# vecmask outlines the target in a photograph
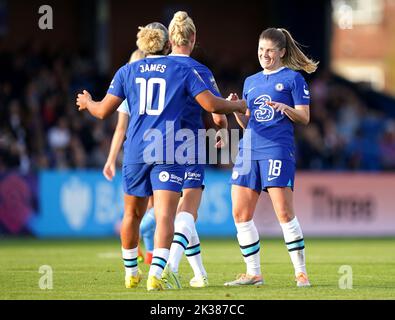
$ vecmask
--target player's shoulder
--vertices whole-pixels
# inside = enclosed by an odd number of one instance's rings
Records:
[[[127,71],[130,70],[130,65],[131,64],[127,63],[125,64],[120,67],[119,66],[118,72],[123,73],[129,72]]]
[[[184,71],[190,69],[191,67],[188,57],[184,57],[180,58],[181,57],[177,56],[170,55],[166,57],[167,63],[175,67]]]
[[[283,76],[284,76],[290,80],[304,80],[304,78],[303,76],[299,71],[291,69],[286,67],[286,68],[283,69]]]
[[[168,57],[180,63],[185,67],[188,68],[192,68],[199,72],[207,72],[211,73],[207,66],[206,66],[190,56],[170,55]]]
[[[189,57],[190,59],[189,58],[192,67],[193,67],[198,71],[202,71],[211,73],[210,69],[205,65],[202,63],[191,57]]]
[[[246,85],[247,85],[256,81],[261,81],[259,80],[263,77],[263,73],[264,72],[260,71],[247,77],[244,82],[245,84]]]

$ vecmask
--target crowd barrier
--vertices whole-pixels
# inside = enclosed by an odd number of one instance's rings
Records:
[[[40,238],[57,237],[102,237],[118,235],[123,212],[122,189],[120,173],[109,183],[97,169],[85,171],[43,171],[36,175],[21,176],[17,173],[10,172],[0,177],[0,233],[13,234],[31,234]],[[297,172],[294,196],[295,212],[302,226],[304,236],[395,236],[395,174],[339,173],[319,173]],[[206,172],[205,185],[197,226],[200,236],[221,237],[233,237],[237,235],[233,220],[229,180],[232,172],[208,169]],[[259,233],[263,236],[281,236],[281,229],[277,220],[268,193],[262,192],[254,217]]]

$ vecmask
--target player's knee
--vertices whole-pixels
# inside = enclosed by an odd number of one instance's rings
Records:
[[[245,222],[246,222],[252,219],[253,217],[253,211],[246,208],[240,209],[242,208],[233,210],[233,216],[236,223]]]
[[[293,214],[291,210],[286,206],[282,206],[278,208],[277,207],[276,212],[277,216],[280,223],[286,223],[292,220],[293,218]]]

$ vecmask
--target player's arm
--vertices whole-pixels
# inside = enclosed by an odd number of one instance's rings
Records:
[[[236,120],[239,125],[244,129],[246,129],[247,126],[250,118],[250,111],[248,108],[245,114],[244,114],[236,112],[234,113],[235,117]]]
[[[84,90],[82,94],[78,94],[76,103],[79,111],[87,109],[92,115],[100,119],[104,119],[114,112],[118,108],[122,101],[122,99],[118,97],[111,94],[106,94],[102,101],[94,101],[88,91]]]
[[[212,113],[212,117],[215,124],[219,129],[227,129],[228,125],[227,117],[223,114],[220,114]]]
[[[115,175],[116,169],[116,160],[124,140],[125,134],[127,130],[129,115],[123,112],[118,112],[118,121],[113,136],[108,157],[103,169],[103,174],[110,182]]]
[[[238,124],[244,129],[246,129],[250,117],[250,113],[249,109],[247,109],[245,114],[237,112],[234,112],[235,117]],[[228,96],[227,100],[236,101],[240,99],[236,93],[232,93]]]
[[[229,114],[235,112],[245,113],[247,108],[246,102],[245,100],[229,101],[222,98],[217,97],[208,90],[205,90],[195,96],[196,101],[207,111],[211,113],[224,114]]]
[[[217,130],[216,137],[216,141],[217,141],[215,145],[216,148],[221,148],[225,147],[228,143],[228,132],[227,130],[228,126],[228,122],[226,116],[222,114],[218,114],[212,113],[212,117]]]
[[[285,104],[277,102],[268,102],[268,104],[272,106],[276,111],[286,115],[289,119],[296,123],[307,125],[309,123],[310,119],[310,110],[309,105],[297,105],[293,108]]]

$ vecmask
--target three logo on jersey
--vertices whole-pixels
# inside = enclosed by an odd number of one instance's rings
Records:
[[[268,95],[261,95],[254,100],[254,105],[259,105],[258,109],[254,111],[254,115],[255,119],[259,122],[264,122],[272,120],[274,116],[274,109],[269,105],[266,103],[272,101],[271,97]]]

